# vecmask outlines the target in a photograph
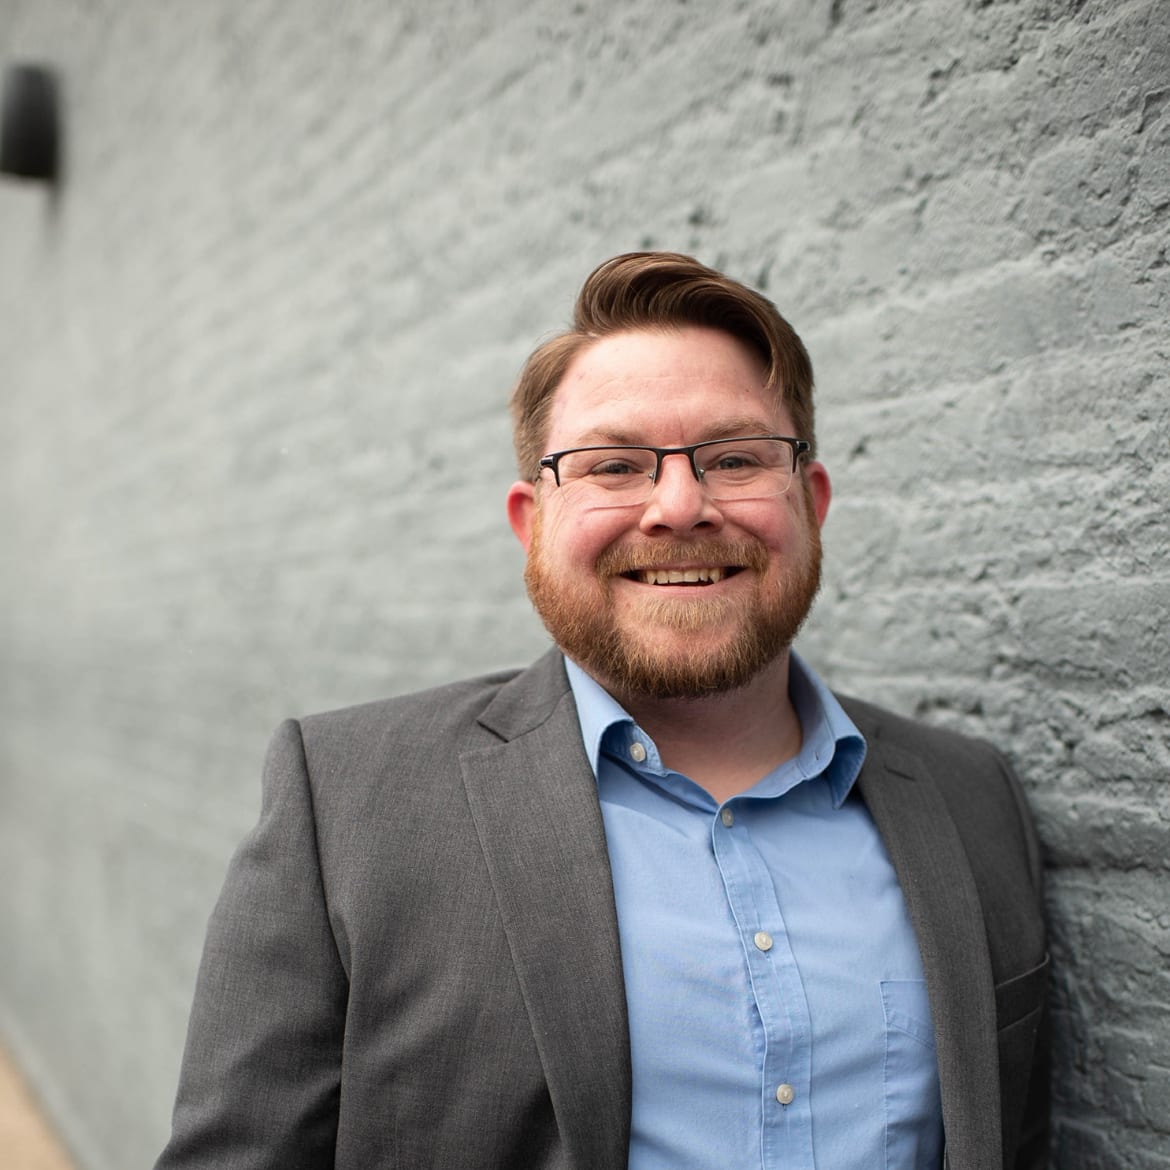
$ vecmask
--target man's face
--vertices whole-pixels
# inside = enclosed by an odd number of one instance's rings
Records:
[[[600,508],[576,501],[545,471],[539,484],[516,483],[508,494],[509,519],[529,554],[525,577],[534,606],[560,648],[619,696],[699,697],[740,687],[786,651],[811,605],[820,580],[819,528],[829,505],[829,482],[823,466],[812,462],[795,475],[785,496],[716,502],[696,479],[685,456],[668,456],[647,503]],[[793,433],[788,412],[766,388],[764,367],[752,351],[730,335],[704,327],[632,332],[608,336],[588,347],[573,360],[553,399],[546,448],[551,451],[600,444],[682,446],[714,438]],[[663,570],[698,570],[696,581],[672,582]]]

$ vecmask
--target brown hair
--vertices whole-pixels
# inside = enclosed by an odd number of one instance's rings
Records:
[[[766,368],[766,387],[776,390],[791,414],[797,437],[808,440],[815,456],[812,366],[802,341],[772,303],[759,293],[685,255],[667,252],[638,252],[619,255],[599,265],[584,282],[575,306],[572,329],[540,345],[528,359],[511,394],[514,444],[521,476],[537,478],[554,394],[577,353],[604,336],[625,331],[696,325],[719,329],[739,339],[759,354]]]

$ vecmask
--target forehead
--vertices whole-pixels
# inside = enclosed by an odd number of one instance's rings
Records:
[[[548,449],[600,442],[680,444],[723,435],[770,432],[791,433],[790,421],[777,391],[767,387],[765,365],[751,348],[728,333],[701,327],[631,331],[604,336],[576,355],[554,393],[549,419]]]

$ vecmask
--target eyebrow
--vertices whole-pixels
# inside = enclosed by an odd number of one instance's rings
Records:
[[[744,416],[718,422],[703,428],[695,442],[713,441],[727,438],[769,435],[775,432],[759,418]],[[599,428],[590,431],[579,437],[576,445],[583,446],[596,445],[651,446],[632,432]]]

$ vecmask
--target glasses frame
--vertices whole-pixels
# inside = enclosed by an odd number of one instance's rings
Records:
[[[632,450],[652,452],[656,459],[654,472],[649,476],[652,487],[657,484],[661,474],[663,458],[673,455],[685,455],[696,480],[702,486],[704,482],[704,474],[696,462],[696,452],[706,447],[751,439],[760,439],[780,441],[789,445],[792,452],[792,463],[791,474],[795,475],[800,458],[811,452],[811,445],[808,441],[789,436],[777,435],[748,435],[708,440],[687,446],[662,448],[647,445],[614,443],[566,449],[547,454],[540,459],[538,468],[552,470],[557,488],[562,486],[559,474],[559,464],[562,457],[581,452],[615,450]],[[781,495],[786,493],[792,482],[790,478]]]

